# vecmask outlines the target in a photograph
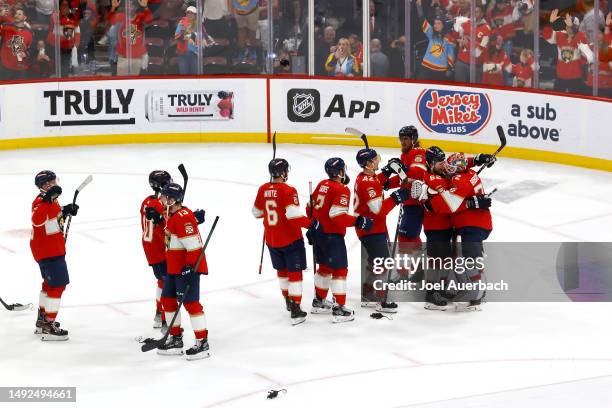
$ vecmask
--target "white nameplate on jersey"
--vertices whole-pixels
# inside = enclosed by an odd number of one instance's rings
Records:
[[[149,122],[203,121],[226,121],[234,118],[234,92],[221,90],[179,91],[174,90],[170,91],[151,91],[146,94],[145,101],[146,116]]]

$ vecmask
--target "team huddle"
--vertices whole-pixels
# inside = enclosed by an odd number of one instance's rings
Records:
[[[275,158],[268,165],[271,181],[259,187],[252,210],[255,218],[263,218],[264,236],[292,325],[306,321],[307,313],[301,308],[303,273],[307,266],[305,245],[302,232],[305,228],[308,243],[313,246],[315,296],[312,302],[311,314],[331,314],[333,323],[354,321],[354,311],[346,307],[348,262],[345,238],[347,228],[354,227],[368,259],[367,267],[371,269],[375,259],[389,257],[397,251],[408,255],[421,249],[421,231],[425,232],[427,255],[433,257],[454,256],[453,243],[460,239],[463,256],[479,257],[483,254],[483,243],[493,229],[490,212],[491,200],[485,192],[475,166],[493,166],[495,155],[481,154],[468,158],[462,153],[447,155],[438,147],[423,148],[419,146],[417,128],[405,125],[399,133],[402,154],[381,167],[381,157],[375,150],[367,147],[358,151],[356,161],[362,170],[355,179],[353,193],[353,215],[349,209],[352,200],[345,160],[335,157],[326,160],[324,168],[328,178],[319,182],[311,192],[305,213],[301,211],[297,190],[287,183],[290,167],[285,159]],[[208,331],[203,307],[200,301],[200,275],[208,272],[199,226],[205,222],[205,210],[192,211],[183,205],[185,187],[174,183],[168,171],[156,170],[149,174],[149,184],[155,193],[144,199],[140,208],[143,250],[156,279],[156,311],[153,325],[166,335],[156,348],[161,355],[185,355],[189,361],[209,357]],[[57,200],[62,193],[55,172],[45,170],[35,175],[35,184],[40,191],[32,205],[32,234],[30,246],[43,278],[35,331],[45,341],[68,340],[68,332],[56,321],[62,294],[69,282],[68,268],[65,260],[67,231],[64,224],[77,214],[79,207],[73,202],[62,207]],[[425,297],[425,309],[446,311],[450,306],[459,311],[479,310],[485,294],[478,290],[458,293],[442,290],[427,290]],[[399,306],[388,298],[388,291],[379,290],[367,279],[362,282],[361,306],[375,308],[380,313],[396,313]],[[427,271],[425,280],[435,282],[455,279],[473,282],[484,281],[483,269],[474,268],[459,276],[451,276],[443,271]],[[181,322],[181,304],[186,309],[195,335],[195,345],[184,351]],[[395,238],[389,239],[386,217],[397,206],[401,207]],[[397,271],[400,275],[408,273],[409,279],[423,279],[423,270]]]
[[[462,153],[454,153],[447,157],[439,147],[433,146],[426,150],[419,146],[417,129],[413,126],[405,126],[398,132],[403,154],[398,158],[393,158],[379,170],[381,157],[374,149],[366,148],[358,151],[356,161],[362,169],[354,182],[353,214],[348,213],[351,195],[345,161],[337,157],[326,160],[324,168],[329,178],[320,182],[310,195],[305,214],[301,212],[297,190],[287,183],[290,166],[285,159],[275,158],[269,163],[270,181],[259,188],[252,211],[255,218],[263,218],[264,234],[273,266],[276,270],[282,294],[294,325],[305,322],[307,314],[301,307],[303,272],[306,268],[306,251],[301,229],[306,229],[307,242],[313,246],[315,267],[314,281],[315,291],[311,314],[329,313],[335,323],[354,320],[354,312],[346,307],[346,280],[348,272],[348,262],[345,236],[347,227],[354,227],[368,258],[370,269],[376,258],[390,257],[390,240],[385,218],[397,206],[402,206],[393,248],[405,253],[413,252],[422,245],[420,237],[423,228],[427,239],[427,256],[440,257],[453,255],[453,239],[460,236],[463,256],[477,257],[483,254],[482,242],[489,236],[492,227],[490,211],[491,199],[486,194],[474,166],[493,166],[496,156],[483,154],[468,158]],[[446,310],[451,300],[456,300],[452,306],[459,311],[479,310],[484,296],[482,291],[462,293],[461,299],[454,299],[457,294],[442,290],[428,290],[425,297],[425,308],[432,310]],[[361,307],[375,307],[378,312],[397,313],[397,303],[388,300],[387,291],[376,290],[369,282],[363,282]],[[483,269],[472,269],[458,277],[453,278],[477,282],[484,279]],[[440,271],[427,274],[426,280],[442,281],[452,278]],[[332,301],[326,299],[331,285]],[[394,190],[385,198],[386,190]]]

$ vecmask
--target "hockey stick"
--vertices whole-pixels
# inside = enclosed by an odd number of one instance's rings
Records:
[[[264,253],[265,245],[265,229],[262,235],[262,239],[260,255],[260,261],[259,265],[258,274],[261,275],[262,271]],[[276,130],[273,135],[272,141],[273,153],[273,159],[271,160],[274,160],[276,156]],[[269,181],[272,182],[272,176]]]
[[[500,147],[494,152],[493,157],[496,157],[506,145],[506,137],[502,126],[498,125],[496,128],[500,141]],[[482,166],[476,173],[476,174],[480,174],[488,165],[488,163]]]
[[[344,128],[346,133],[354,135],[360,138],[364,142],[366,150],[367,149],[369,149],[369,145],[366,134],[355,128],[351,127]]]
[[[79,186],[75,191],[72,204],[76,204],[76,200],[78,195],[92,180],[92,175],[89,175]],[[66,230],[64,234],[64,238],[66,242],[67,240],[69,231],[71,223],[72,215],[69,215],[67,221],[66,226]]]
[[[185,166],[181,163],[178,167],[179,172],[180,172],[183,179],[183,201],[184,199],[187,185],[188,181],[188,175]]]
[[[12,311],[19,311],[28,310],[32,308],[32,303],[27,304],[25,305],[18,303],[11,304],[7,304],[2,298],[0,298],[0,302],[7,310]]]
[[[403,205],[401,205],[399,210],[395,233],[392,248],[391,255],[391,259],[395,259],[395,254],[397,250],[399,234],[399,229],[401,224],[401,220],[403,215]],[[387,270],[387,275],[385,292],[384,303],[388,302],[387,301],[389,289],[388,289],[391,276],[391,272],[397,268],[395,265],[392,270]]]
[[[309,181],[309,199],[311,218],[314,219],[314,207],[313,196],[312,183],[313,182]],[[316,274],[316,256],[315,251],[316,239],[314,235],[313,234],[312,238],[313,243],[312,248],[313,273],[313,275]]]
[[[165,344],[170,334],[170,331],[180,311],[184,301],[185,296],[189,292],[190,286],[186,284],[184,295],[179,303],[176,311],[168,327],[168,329],[162,338],[158,340],[151,341],[145,342],[141,348],[141,352],[147,352],[151,350],[155,349],[164,344]],[[220,216],[216,216],[203,247],[202,251],[198,257],[197,261],[194,268],[194,273],[198,273],[197,271],[204,256],[207,247],[218,222]]]

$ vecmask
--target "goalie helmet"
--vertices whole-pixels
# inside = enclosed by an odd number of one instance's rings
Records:
[[[154,170],[149,175],[149,183],[151,187],[155,192],[159,192],[164,186],[173,181],[170,174],[166,171],[162,170]]]
[[[467,160],[464,153],[453,153],[446,159],[445,164],[445,170],[447,174],[451,175],[457,173],[464,172],[467,168]]]
[[[42,186],[48,182],[55,180],[57,178],[56,174],[52,171],[48,170],[43,170],[36,174],[35,179],[35,185],[41,190]]]

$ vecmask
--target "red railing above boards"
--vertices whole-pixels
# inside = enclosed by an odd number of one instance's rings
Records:
[[[83,82],[102,81],[177,79],[266,79],[282,80],[286,79],[356,81],[396,83],[405,83],[428,84],[445,86],[466,87],[484,89],[492,89],[519,93],[538,94],[544,94],[565,97],[591,100],[607,102],[612,102],[612,98],[561,92],[534,88],[521,88],[480,84],[438,81],[431,81],[414,79],[392,78],[377,78],[343,77],[316,76],[289,74],[285,75],[245,74],[220,74],[216,75],[170,75],[148,76],[96,76],[80,77],[35,79],[17,80],[6,81],[0,80],[0,85],[13,85],[29,83]]]

